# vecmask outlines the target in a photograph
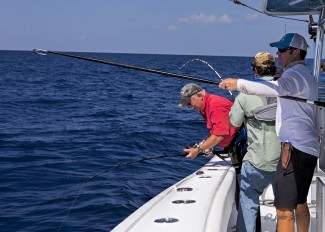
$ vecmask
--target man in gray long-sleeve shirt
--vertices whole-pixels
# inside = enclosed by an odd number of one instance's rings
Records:
[[[298,231],[308,231],[310,220],[310,216],[308,206],[306,202],[309,189],[319,154],[319,142],[315,123],[316,119],[316,106],[307,103],[281,98],[281,96],[292,96],[307,99],[312,101],[317,100],[317,81],[305,65],[304,60],[307,53],[307,44],[305,40],[301,35],[294,33],[288,33],[277,42],[271,43],[270,46],[278,48],[277,52],[279,65],[284,69],[282,76],[276,81],[255,82],[239,79],[229,78],[221,82],[219,87],[230,90],[238,90],[243,93],[257,95],[272,97],[277,97],[276,126],[276,131],[279,139],[282,143],[282,150],[281,159],[278,164],[275,188],[275,204],[277,211],[277,220],[278,232],[287,232],[294,231],[294,223],[296,220]],[[296,209],[296,215],[293,214]]]

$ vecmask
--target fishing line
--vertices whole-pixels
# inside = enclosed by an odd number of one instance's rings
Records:
[[[201,59],[195,58],[193,59],[188,61],[179,68],[181,69],[191,62],[196,61],[202,62],[203,63],[207,65],[208,65],[209,68],[214,71],[214,73],[221,79],[219,80],[223,80],[223,79],[220,74],[219,74],[215,68],[206,61]],[[232,93],[231,91],[228,91],[234,101],[235,98]]]
[[[119,63],[103,60],[86,57],[69,54],[64,53],[60,52],[46,50],[40,49],[34,49],[33,51],[38,54],[40,55],[44,55],[44,57],[48,53],[64,56],[79,59],[110,65],[115,66],[142,71],[147,72],[154,73],[166,76],[174,77],[179,78],[202,82],[210,84],[219,85],[219,83],[217,82],[205,79],[184,75],[173,73],[146,68],[137,66],[133,66],[125,64]],[[307,99],[300,98],[292,96],[278,96],[281,98],[308,103],[309,104],[313,104],[313,105],[325,107],[325,102],[319,101],[311,101]]]
[[[167,117],[164,121],[164,123],[159,137],[157,138],[162,138],[162,137],[166,123],[167,119]]]
[[[124,167],[132,164],[144,161],[162,158],[181,157],[185,157],[188,153],[182,152],[184,153],[170,154],[163,154],[158,156],[152,157],[144,157],[140,159],[136,160],[132,160],[121,164],[118,164],[110,168],[106,169],[99,173],[90,177],[83,182],[81,187],[80,188],[71,205],[60,226],[58,230],[58,232],[60,232],[60,231],[68,216],[75,203],[81,192],[84,186],[91,181],[92,181],[98,177],[104,175],[102,174],[108,173],[118,168]]]
[[[62,222],[61,223],[60,228],[59,226],[58,232],[60,232],[61,229],[66,220],[66,219],[68,216],[75,203],[81,192],[81,191],[83,188],[85,184],[86,183],[83,183],[78,192],[75,198],[74,199],[74,200],[69,209]]]

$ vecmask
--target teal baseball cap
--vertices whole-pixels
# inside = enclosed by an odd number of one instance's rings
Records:
[[[301,50],[307,51],[308,44],[307,43],[303,36],[300,35],[296,33],[287,33],[282,37],[280,41],[271,43],[270,44],[271,47],[274,47],[282,49],[291,47],[293,48],[297,48]]]

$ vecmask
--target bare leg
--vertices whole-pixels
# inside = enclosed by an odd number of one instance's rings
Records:
[[[297,205],[296,216],[296,220],[298,232],[308,232],[309,228],[310,220],[310,214],[309,209],[307,203],[303,203],[305,204],[299,204]]]
[[[276,209],[277,213],[277,232],[294,232],[294,214],[293,210],[284,208],[278,208]]]

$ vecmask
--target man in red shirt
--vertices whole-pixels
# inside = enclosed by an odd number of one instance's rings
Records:
[[[187,158],[195,158],[198,154],[215,146],[219,147],[224,148],[229,145],[233,138],[236,132],[240,128],[235,128],[231,127],[229,120],[229,112],[233,104],[226,98],[210,94],[207,93],[203,88],[196,84],[191,83],[184,86],[181,91],[180,95],[181,95],[179,106],[186,106],[195,110],[201,113],[204,118],[206,122],[207,127],[209,131],[209,138],[207,139],[197,147],[193,147],[188,149],[183,150],[188,153]]]

